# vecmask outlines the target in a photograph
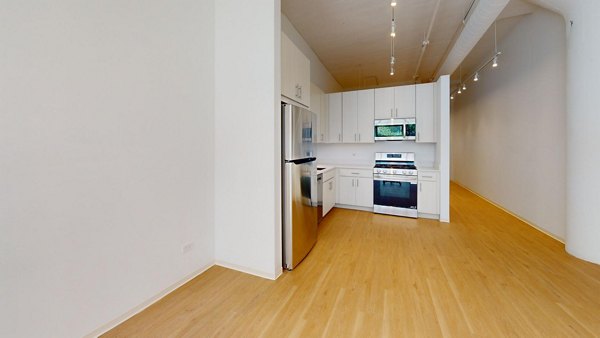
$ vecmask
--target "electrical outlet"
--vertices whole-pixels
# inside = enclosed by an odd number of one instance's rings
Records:
[[[181,249],[182,253],[185,254],[186,254],[193,250],[194,246],[194,244],[193,242],[189,242],[189,243],[184,244]]]

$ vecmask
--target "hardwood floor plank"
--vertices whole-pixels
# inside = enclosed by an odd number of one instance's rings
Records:
[[[275,282],[220,267],[212,268],[137,315],[107,333],[106,337],[444,337],[600,337],[600,266],[576,259],[565,252],[563,244],[543,234],[457,185],[451,184],[451,224],[425,219],[412,219],[334,208],[319,226],[319,239],[309,256],[293,272],[286,272]]]

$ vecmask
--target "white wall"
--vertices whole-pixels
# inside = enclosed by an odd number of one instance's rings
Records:
[[[421,143],[417,143],[409,141],[388,141],[386,142],[377,142],[369,144],[333,144],[321,143],[316,145],[316,153],[318,164],[334,164],[343,165],[347,164],[371,166],[374,165],[375,157],[376,152],[415,152],[415,162],[419,165],[426,167],[433,167],[435,159],[435,144]]]
[[[211,1],[47,1],[3,1],[0,10],[0,46],[0,197],[0,337],[80,337],[123,315],[168,288],[212,264],[214,237],[213,64],[213,6]],[[184,255],[180,249],[187,242],[194,242],[193,250]]]
[[[318,86],[322,90],[326,93],[342,91],[342,87],[333,77],[322,63],[318,57],[284,14],[281,14],[281,29],[290,39],[304,54],[310,60],[311,76],[311,82]]]
[[[250,2],[227,0],[220,0],[216,2],[215,85],[215,173],[216,179],[215,208],[216,262],[221,265],[269,278],[276,278],[281,272],[281,223],[280,150],[281,144],[280,131],[281,127],[280,88],[280,2],[263,0]]]
[[[461,95],[456,95],[451,116],[452,160],[452,179],[491,200],[562,240],[565,235],[565,149],[566,143],[565,130],[565,82],[566,78],[565,35],[564,22],[560,16],[540,8],[522,20],[499,44],[499,50],[503,52],[498,69],[486,68],[480,75],[480,80],[476,85],[472,85]]]

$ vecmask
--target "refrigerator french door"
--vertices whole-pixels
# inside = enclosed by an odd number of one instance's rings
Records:
[[[292,270],[306,257],[316,242],[317,238],[317,204],[317,180],[316,159],[313,152],[312,137],[312,130],[313,113],[303,108],[288,104],[282,103],[282,127],[283,169],[282,175],[283,227],[282,231],[283,241],[283,256],[284,268]]]

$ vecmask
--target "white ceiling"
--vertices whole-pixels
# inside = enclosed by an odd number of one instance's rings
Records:
[[[391,10],[390,0],[282,0],[282,11],[317,55],[328,70],[344,89],[399,85],[413,82],[421,50],[421,45],[430,24],[437,0],[399,0],[395,11],[397,24],[395,44],[396,66],[394,77],[389,74]],[[452,46],[454,36],[459,29],[472,0],[441,0],[440,7],[431,32],[430,42],[418,71],[418,82],[428,82],[444,59],[447,52]],[[503,13],[504,17],[523,15],[525,5],[522,0],[512,0]]]

